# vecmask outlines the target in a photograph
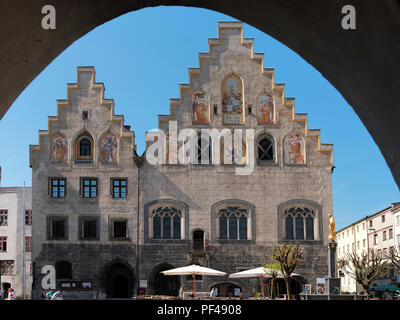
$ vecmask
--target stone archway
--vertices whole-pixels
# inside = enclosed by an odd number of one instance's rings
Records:
[[[103,275],[104,281],[104,287],[107,298],[124,299],[122,298],[132,298],[134,294],[134,287],[135,279],[134,274],[130,266],[125,263],[118,261],[116,261],[109,264],[105,270]]]
[[[166,276],[161,273],[161,271],[165,271],[174,268],[174,267],[170,265],[165,263],[157,266],[153,268],[153,271],[150,278],[150,287],[154,295],[158,295],[175,296],[179,296],[180,284],[180,276]]]
[[[213,288],[217,288],[217,297],[237,297],[240,295],[238,294],[242,292],[242,287],[234,283],[228,282],[224,282],[213,285],[210,290]]]
[[[41,12],[43,7],[49,3],[45,0],[27,0],[23,1],[3,0],[0,4],[3,24],[0,33],[0,42],[2,46],[0,58],[0,69],[2,73],[0,80],[0,119],[29,83],[54,59],[72,43],[98,26],[125,13],[148,7],[162,5],[199,7],[223,13],[247,23],[270,35],[296,52],[319,71],[341,94],[354,109],[380,149],[397,183],[400,187],[400,148],[397,148],[400,140],[397,121],[400,117],[399,103],[400,99],[400,64],[398,60],[400,48],[397,44],[400,36],[400,2],[392,0],[383,1],[369,0],[312,0],[306,1],[296,0],[274,0],[262,2],[255,0],[233,3],[228,0],[155,0],[151,1],[129,0],[90,0],[86,1],[74,0],[52,0],[51,4],[56,8],[57,18],[56,30],[46,30],[41,27],[41,21],[44,16]],[[352,5],[356,10],[356,30],[346,30],[341,27],[341,22],[344,17],[342,10],[346,5]]]

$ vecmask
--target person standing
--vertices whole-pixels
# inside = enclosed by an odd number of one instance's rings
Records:
[[[210,294],[210,298],[212,299],[216,298],[217,294],[216,288],[214,286],[211,290]]]

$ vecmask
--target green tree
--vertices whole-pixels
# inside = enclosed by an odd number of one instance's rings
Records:
[[[273,249],[273,259],[277,261],[280,265],[280,269],[284,278],[286,284],[287,298],[289,301],[291,298],[291,291],[290,289],[291,275],[294,271],[297,265],[303,261],[303,254],[298,243],[292,243],[288,244],[284,244]]]
[[[271,282],[270,295],[271,299],[275,299],[276,297],[276,287],[275,289],[276,280],[281,273],[280,270],[280,264],[278,263],[273,263],[271,264],[266,264],[264,267],[265,272],[271,277]]]

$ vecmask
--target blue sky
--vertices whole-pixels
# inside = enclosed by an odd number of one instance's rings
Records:
[[[198,67],[198,52],[208,52],[207,38],[217,38],[217,22],[236,20],[228,16],[204,9],[177,7],[155,7],[126,14],[99,27],[74,43],[50,64],[21,94],[0,122],[0,142],[2,174],[1,186],[22,186],[24,181],[31,186],[31,170],[29,166],[29,144],[38,144],[38,130],[47,130],[47,115],[56,115],[56,99],[66,99],[66,83],[76,83],[76,66],[95,66],[97,82],[105,83],[105,97],[115,99],[115,113],[124,115],[126,124],[130,124],[135,132],[139,154],[144,151],[145,132],[157,127],[157,114],[169,114],[169,99],[179,97],[179,83],[187,83],[189,79],[188,67]],[[392,202],[399,201],[399,190],[379,150],[355,113],[340,94],[321,74],[294,52],[271,37],[244,23],[244,37],[254,38],[255,52],[264,53],[264,66],[275,68],[275,82],[285,84],[285,97],[296,97],[295,107],[296,113],[308,113],[309,129],[321,129],[321,143],[334,143],[334,163],[336,167],[333,176],[333,195],[334,213],[337,228],[341,228],[363,217],[390,206]]]

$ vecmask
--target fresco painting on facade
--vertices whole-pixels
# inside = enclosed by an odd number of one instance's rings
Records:
[[[258,116],[258,124],[274,124],[274,101],[273,96],[269,94],[264,92],[258,99],[257,103],[259,115]]]
[[[62,133],[58,132],[51,139],[51,151],[50,155],[52,163],[53,162],[67,162],[68,152],[68,146],[67,141],[65,137]]]
[[[243,87],[241,79],[235,74],[231,74],[224,79],[222,86],[222,104],[223,120],[223,124],[243,124],[244,120],[243,115],[243,109],[244,105],[243,100]]]
[[[193,120],[193,124],[209,124],[209,101],[207,93],[203,91],[199,91],[194,94],[192,98]]]
[[[166,163],[175,164],[179,163],[178,162],[178,156],[179,150],[183,144],[182,145],[182,141],[178,141],[176,134],[172,134],[168,131],[165,136],[166,136]]]
[[[101,158],[101,162],[104,164],[113,164],[117,163],[118,159],[117,155],[118,153],[118,145],[116,137],[110,132],[106,132],[108,133],[104,134],[101,140],[101,153],[100,151]]]
[[[305,164],[304,149],[304,141],[302,137],[297,133],[292,133],[287,136],[286,141],[286,145],[288,157],[288,163],[291,164]]]

